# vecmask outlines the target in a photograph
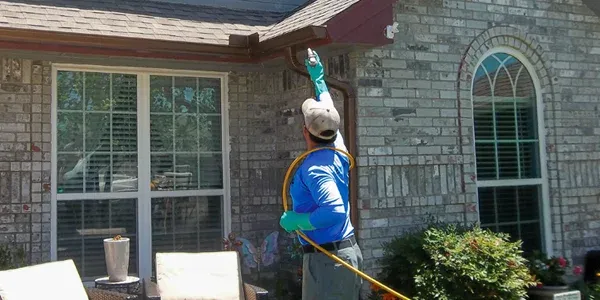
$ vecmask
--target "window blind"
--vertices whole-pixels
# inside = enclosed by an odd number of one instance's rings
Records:
[[[524,251],[540,250],[541,246],[541,214],[540,210],[541,188],[541,176],[539,158],[539,142],[537,130],[536,95],[532,78],[525,66],[516,58],[505,53],[495,53],[486,58],[477,69],[473,86],[473,110],[477,179],[479,185],[486,184],[478,188],[479,214],[481,226],[495,231],[508,233],[513,240],[522,239]],[[520,179],[540,179],[537,183],[526,185]]]
[[[107,276],[103,240],[119,234],[130,239],[130,262],[129,269],[131,274],[136,274],[137,270],[136,252],[137,248],[137,234],[136,199],[124,199],[120,200],[81,200],[57,201],[57,256],[58,260],[67,259],[73,259],[82,278],[90,279]]]
[[[58,121],[57,125],[58,193],[87,193],[137,191],[137,80],[136,75],[59,71],[57,75]]]
[[[202,197],[178,197],[156,198],[152,198],[152,255],[154,259],[157,252],[186,252],[217,251],[221,249],[223,233],[222,226],[222,196],[204,196]]]
[[[151,76],[150,80],[151,98],[151,169],[153,190],[171,191],[205,189],[219,189],[223,187],[222,146],[221,136],[222,132],[220,100],[220,81],[213,79],[163,76]]]
[[[536,126],[536,117],[535,96],[531,76],[520,62],[512,57],[497,57],[493,56],[483,62],[474,84],[473,109],[478,179],[485,180],[536,178],[540,177],[539,166],[536,162],[539,147]]]

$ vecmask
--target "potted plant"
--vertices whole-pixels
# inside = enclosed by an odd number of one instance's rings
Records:
[[[130,239],[117,235],[116,237],[104,239],[104,245],[106,265],[109,279],[107,280],[114,282],[125,281],[128,275],[130,244]]]
[[[582,270],[581,266],[576,266],[571,268],[570,263],[566,258],[554,256],[548,257],[544,254],[536,250],[528,259],[528,266],[532,275],[536,281],[536,286],[531,288],[528,293],[531,297],[535,299],[547,297],[568,292],[570,288],[566,280],[567,272],[572,272],[572,274],[577,275],[581,274]]]
[[[568,290],[568,285],[566,281],[566,277],[567,271],[571,271],[573,274],[578,275],[582,272],[581,266],[577,266],[571,268],[570,263],[566,258],[553,256],[548,258],[545,254],[537,251],[530,256],[528,265],[531,273],[537,281],[537,285],[535,288],[539,289],[558,290]]]

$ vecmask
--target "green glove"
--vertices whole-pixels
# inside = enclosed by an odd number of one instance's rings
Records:
[[[320,58],[317,53],[313,50],[314,55],[317,63],[315,66],[311,66],[309,58],[305,59],[305,65],[310,76],[311,80],[314,83],[317,99],[319,95],[325,92],[328,92],[328,89],[324,79],[324,69],[322,64]]]
[[[314,230],[315,228],[310,222],[310,214],[306,213],[302,214],[303,213],[297,213],[293,211],[287,211],[283,213],[280,219],[280,226],[286,230],[287,232],[291,232],[297,230]]]

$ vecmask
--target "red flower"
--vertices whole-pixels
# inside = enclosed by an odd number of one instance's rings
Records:
[[[377,292],[381,289],[380,288],[379,286],[375,284],[371,284],[371,290],[375,292]]]
[[[583,268],[580,266],[575,266],[573,269],[573,273],[576,275],[580,275],[583,271]]]
[[[540,288],[544,285],[540,282],[537,283],[537,288]]]
[[[396,298],[393,294],[387,293],[383,295],[383,300],[396,300]]]
[[[564,257],[559,257],[561,258],[558,258],[558,262],[561,267],[566,267],[567,263],[566,259],[562,258]]]

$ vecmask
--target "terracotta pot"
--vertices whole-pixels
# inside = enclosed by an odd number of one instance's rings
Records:
[[[105,258],[109,281],[117,282],[126,280],[128,275],[129,260],[130,246],[130,242],[129,238],[122,238],[118,240],[114,240],[113,238],[104,239]]]

